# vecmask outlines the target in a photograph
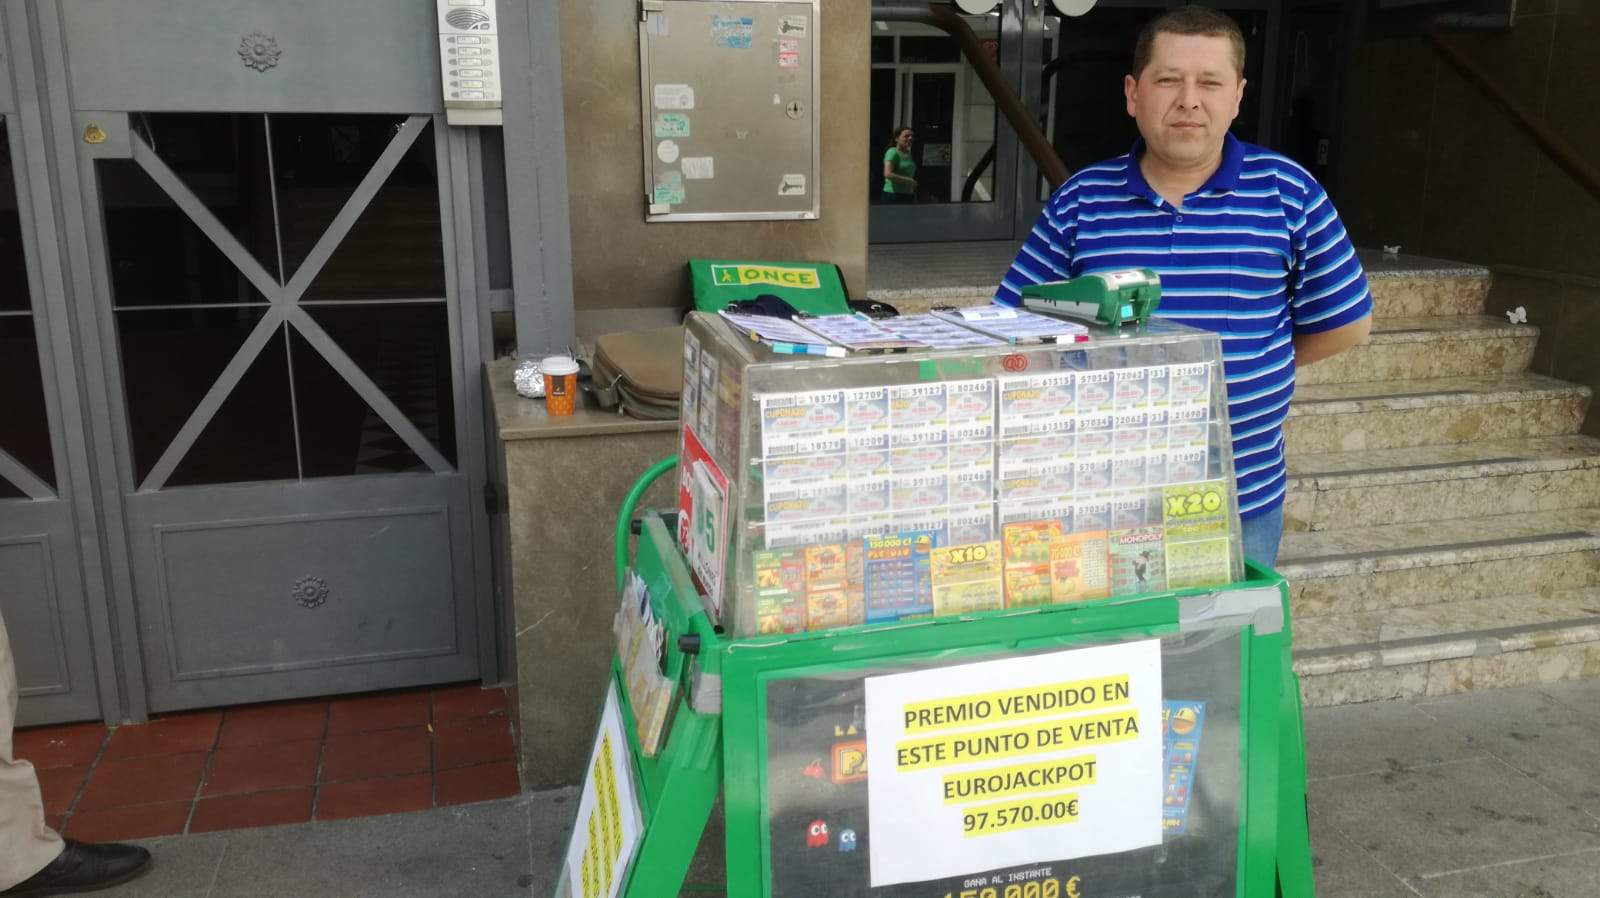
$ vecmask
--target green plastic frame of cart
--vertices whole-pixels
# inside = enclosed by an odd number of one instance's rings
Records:
[[[643,756],[619,660],[613,654],[612,675],[618,686],[622,717],[638,789],[643,831],[621,894],[629,898],[668,898],[679,893],[723,779],[722,718],[693,711],[687,701],[689,656],[678,647],[676,636],[695,633],[709,649],[716,649],[717,637],[702,608],[687,567],[673,537],[660,515],[649,511],[643,517],[634,568],[648,588],[655,614],[668,630],[665,674],[679,683],[680,694],[658,757]],[[715,651],[701,660],[716,661]]]
[[[772,883],[763,759],[766,755],[765,683],[771,679],[851,670],[880,665],[886,660],[907,661],[936,656],[941,659],[1163,635],[1180,632],[1183,599],[1251,588],[1273,588],[1286,603],[1287,589],[1280,576],[1252,565],[1249,580],[1218,590],[1181,590],[1132,599],[1115,599],[1018,611],[1001,611],[925,622],[874,625],[775,640],[756,638],[727,643],[723,647],[724,804],[727,828],[727,872],[729,896],[770,896]],[[1282,631],[1259,633],[1249,624],[1241,643],[1241,780],[1245,793],[1241,798],[1237,894],[1242,898],[1274,895],[1276,877],[1281,745],[1279,725],[1284,673]]]

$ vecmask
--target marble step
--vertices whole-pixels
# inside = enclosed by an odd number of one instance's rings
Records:
[[[1445,695],[1479,689],[1532,685],[1566,679],[1600,676],[1600,587],[1589,586],[1541,594],[1524,594],[1466,600],[1376,612],[1359,612],[1294,620],[1294,664],[1307,705],[1324,706],[1366,701]]]
[[[1389,258],[1375,251],[1357,250],[1373,293],[1375,319],[1434,316],[1481,315],[1485,308],[1491,281],[1491,271],[1485,267],[1407,255]]]
[[[1411,448],[1329,453],[1290,457],[1285,513],[1287,531],[1315,531],[1504,514],[1600,506],[1600,438],[1577,435]]]
[[[1591,395],[1590,389],[1539,375],[1522,373],[1493,375],[1312,385],[1297,389],[1285,426],[1286,449],[1291,456],[1323,452],[1400,448],[1572,434],[1579,430]]]
[[[1291,609],[1297,620],[1331,615],[1372,612],[1516,594],[1546,595],[1579,587],[1600,586],[1600,508],[1583,508],[1373,526],[1355,526],[1336,530],[1285,533],[1277,568],[1290,582]]]
[[[1395,379],[1410,379],[1514,373],[1526,370],[1532,359],[1538,337],[1538,328],[1479,315],[1377,318],[1367,341],[1334,357],[1297,370],[1297,382],[1300,386]]]

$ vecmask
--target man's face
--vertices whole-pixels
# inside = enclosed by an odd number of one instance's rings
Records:
[[[1153,41],[1151,61],[1137,79],[1130,75],[1124,79],[1128,115],[1133,116],[1150,152],[1169,166],[1183,168],[1202,164],[1218,156],[1229,126],[1239,112],[1245,83],[1236,70],[1229,40],[1224,37],[1159,33]]]

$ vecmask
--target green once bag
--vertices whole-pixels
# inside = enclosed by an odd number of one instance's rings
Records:
[[[836,266],[828,263],[739,261],[690,259],[689,268],[695,309],[713,313],[727,308],[731,303],[767,294],[778,296],[799,311],[813,315],[846,314],[850,312],[845,291]]]

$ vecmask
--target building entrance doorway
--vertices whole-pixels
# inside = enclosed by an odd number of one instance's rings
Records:
[[[477,335],[464,337],[454,271],[469,235],[456,223],[455,171],[463,164],[461,142],[446,130],[437,90],[437,59],[417,55],[329,81],[341,59],[310,59],[327,27],[347,25],[380,42],[431,40],[431,10],[397,16],[380,0],[340,6],[337,23],[304,21],[273,35],[245,31],[218,54],[204,49],[210,30],[158,27],[146,10],[74,0],[28,4],[7,0],[5,25],[11,58],[15,89],[38,129],[10,143],[33,148],[30,177],[57,197],[61,225],[21,223],[40,251],[4,277],[42,289],[0,302],[0,338],[32,352],[6,353],[5,365],[31,358],[40,376],[0,384],[7,406],[25,410],[0,435],[0,572],[16,566],[31,587],[0,598],[15,646],[49,647],[49,658],[20,658],[26,722],[160,711],[471,679],[495,667],[473,544],[487,529],[481,504],[470,502],[464,435],[481,431],[481,411],[464,402],[464,385],[480,364]],[[7,555],[7,532],[28,515],[36,517],[63,492],[84,501],[62,502],[63,552]],[[260,18],[261,4],[182,2],[175,22]],[[283,43],[301,48],[297,68],[279,69]],[[59,371],[81,371],[81,381],[65,389]],[[49,465],[77,447],[79,463]],[[78,575],[49,574],[44,558]]]

